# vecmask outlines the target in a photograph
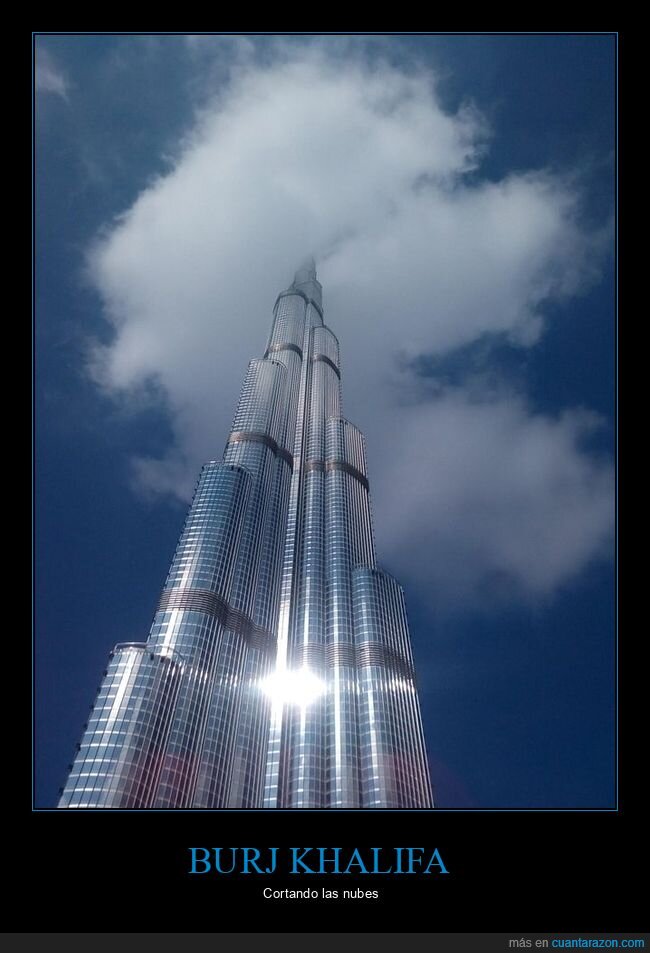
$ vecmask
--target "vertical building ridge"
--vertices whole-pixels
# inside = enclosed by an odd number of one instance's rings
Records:
[[[395,580],[377,567],[363,433],[342,415],[339,341],[323,320],[322,290],[312,256],[297,269],[293,282],[276,300],[270,336],[263,357],[251,360],[222,460],[204,465],[146,643],[120,643],[113,650],[59,804],[60,808],[430,808],[433,802],[403,591]]]

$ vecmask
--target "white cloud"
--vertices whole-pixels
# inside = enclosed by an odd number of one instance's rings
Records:
[[[570,411],[555,419],[531,412],[520,398],[502,396],[476,400],[454,390],[427,404],[394,410],[384,419],[384,437],[390,446],[373,483],[373,504],[382,517],[377,523],[378,545],[387,558],[406,572],[411,580],[426,586],[437,605],[448,607],[468,601],[498,601],[530,597],[545,597],[574,576],[595,556],[607,555],[613,524],[613,477],[610,466],[585,454],[580,445],[601,425],[597,417],[584,411]]]
[[[343,352],[345,412],[368,433],[379,512],[378,527],[386,549],[409,573],[413,568],[400,526],[419,514],[418,545],[435,546],[442,566],[456,564],[461,576],[470,553],[472,593],[493,573],[505,573],[522,592],[549,591],[583,567],[601,549],[611,527],[610,471],[589,461],[577,444],[585,419],[569,414],[555,423],[534,415],[517,399],[472,403],[461,394],[395,410],[410,382],[397,359],[420,353],[443,353],[489,332],[502,332],[531,347],[543,329],[543,302],[576,294],[594,280],[605,240],[578,225],[578,194],[570,181],[543,171],[512,175],[500,182],[475,181],[488,132],[479,114],[468,105],[452,116],[441,110],[430,75],[351,57],[330,57],[316,48],[280,52],[271,66],[258,66],[248,49],[230,84],[201,115],[172,172],[151,185],[93,249],[89,265],[115,332],[113,344],[96,352],[94,372],[110,393],[133,394],[153,379],[167,395],[176,441],[166,460],[136,462],[138,477],[154,490],[188,495],[201,462],[221,452],[248,359],[263,352],[273,302],[307,252],[316,255],[325,292],[326,320],[339,336]],[[452,532],[474,510],[486,526],[479,545],[476,531]],[[437,447],[441,454],[431,458],[431,494],[420,477],[425,447]],[[388,486],[402,487],[417,504],[397,503]],[[504,472],[489,455],[496,447],[511,466]],[[522,518],[508,520],[508,499]],[[458,478],[483,470],[488,480]],[[432,568],[435,585],[450,581]]]
[[[51,93],[67,100],[69,84],[62,71],[56,64],[50,53],[44,49],[40,48],[36,51],[35,62],[35,87],[37,92],[46,93]]]

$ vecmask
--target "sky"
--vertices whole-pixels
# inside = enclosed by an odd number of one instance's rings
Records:
[[[611,35],[37,35],[35,48],[35,805],[53,807],[111,648],[116,642],[145,639],[202,462],[221,454],[248,361],[264,352],[273,303],[307,254],[313,253],[324,290],[325,318],[342,345],[343,413],[365,432],[379,562],[405,589],[436,804],[444,808],[607,808],[615,804],[615,593],[614,578],[615,374],[615,38]]]

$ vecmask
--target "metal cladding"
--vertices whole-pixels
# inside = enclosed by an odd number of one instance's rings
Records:
[[[393,578],[377,569],[363,434],[341,416],[341,378],[338,339],[323,323],[321,287],[311,258],[298,270],[293,284],[278,297],[265,358],[251,361],[222,460],[204,465],[146,643],[122,643],[114,649],[59,804],[61,808],[165,809],[286,808],[431,808],[433,804],[403,593]]]

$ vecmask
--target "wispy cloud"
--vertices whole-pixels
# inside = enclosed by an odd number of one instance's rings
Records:
[[[35,63],[35,87],[37,92],[54,94],[67,101],[68,97],[69,83],[60,67],[55,62],[52,56],[47,50],[40,48],[36,50]]]
[[[116,334],[111,345],[95,351],[94,373],[111,394],[134,394],[153,379],[166,395],[176,440],[166,459],[135,461],[140,479],[154,490],[187,496],[201,461],[215,455],[227,432],[247,361],[264,349],[274,297],[308,251],[316,256],[325,290],[326,317],[343,345],[345,413],[367,432],[382,545],[396,569],[463,598],[480,599],[496,580],[520,596],[551,592],[603,552],[613,527],[611,467],[588,457],[580,438],[595,425],[593,418],[569,410],[558,421],[542,417],[518,394],[472,395],[460,385],[433,396],[418,390],[411,359],[422,354],[443,355],[494,332],[527,349],[543,334],[545,304],[582,293],[596,279],[608,236],[580,225],[580,194],[573,180],[542,170],[513,174],[499,181],[480,180],[480,166],[490,132],[483,118],[468,103],[452,116],[441,107],[431,73],[392,66],[381,56],[337,54],[312,43],[307,48],[281,48],[262,63],[248,47],[214,101],[204,108],[172,171],[152,184],[92,249],[89,268]],[[424,547],[437,553],[437,565],[417,566],[412,553]],[[206,37],[187,41],[194,56],[208,48]]]

